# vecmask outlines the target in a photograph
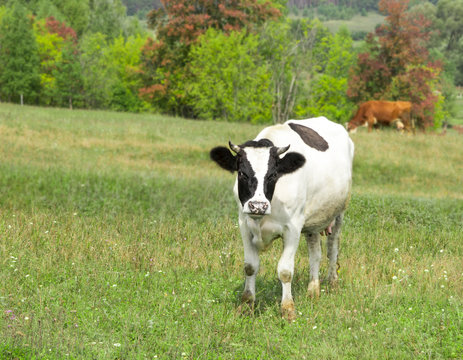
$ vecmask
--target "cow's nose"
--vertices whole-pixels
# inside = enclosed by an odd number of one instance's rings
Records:
[[[257,215],[264,215],[269,206],[270,205],[266,202],[258,201],[252,201],[248,203],[248,206],[251,213]]]

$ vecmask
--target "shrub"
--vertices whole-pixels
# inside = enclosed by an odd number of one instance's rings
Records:
[[[258,50],[258,39],[256,35],[248,34],[244,31],[238,32],[231,32],[228,36],[221,32],[211,28],[200,39],[199,43],[191,48],[190,57],[190,63],[191,81],[185,85],[192,102],[190,104],[198,117],[205,119],[221,119],[229,121],[248,121],[252,123],[270,122],[272,97],[269,91],[270,83],[270,76],[267,67]]]

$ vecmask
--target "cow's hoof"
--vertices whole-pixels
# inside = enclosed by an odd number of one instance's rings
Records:
[[[338,283],[338,277],[336,276],[330,276],[332,277],[327,277],[325,281],[329,284],[329,286],[333,288],[337,287]]]
[[[254,313],[254,302],[250,302],[252,303],[243,303],[239,305],[237,309],[237,313],[240,315],[247,316],[252,316]]]
[[[320,281],[318,280],[313,280],[309,283],[308,290],[309,296],[316,298],[318,298],[320,295]]]
[[[252,315],[254,312],[254,297],[250,291],[244,291],[242,295],[241,300],[241,304],[238,308],[237,310],[239,314],[246,315]]]
[[[291,322],[295,320],[296,318],[296,313],[294,304],[295,303],[291,300],[287,301],[284,301],[281,306],[281,312],[282,318],[283,318],[289,322]]]
[[[249,304],[254,303],[254,297],[252,293],[249,291],[247,290],[242,293],[241,302],[243,303],[247,303]]]

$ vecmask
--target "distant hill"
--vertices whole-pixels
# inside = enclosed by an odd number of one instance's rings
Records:
[[[127,15],[145,14],[151,10],[155,8],[158,8],[162,6],[160,0],[122,0],[122,3],[126,6],[127,10]]]

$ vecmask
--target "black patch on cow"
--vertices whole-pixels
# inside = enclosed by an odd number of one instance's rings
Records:
[[[298,134],[304,142],[304,143],[313,148],[319,151],[326,151],[329,147],[327,141],[315,131],[309,127],[293,123],[289,123],[290,128]]]
[[[267,147],[273,147],[274,145],[272,141],[268,139],[264,138],[257,141],[253,140],[248,141],[241,145],[240,146],[241,148],[250,147],[260,148]]]
[[[238,156],[238,161],[237,165],[238,173],[238,193],[240,201],[243,206],[246,202],[253,197],[257,188],[258,181],[256,177],[255,178],[255,173],[249,161],[248,160],[245,152],[241,151]]]
[[[291,153],[287,153],[282,159],[281,158],[278,164],[278,173],[282,175],[291,173],[297,170],[305,164],[306,160],[304,156],[302,154],[294,152],[289,152]]]
[[[228,148],[220,146],[213,148],[210,152],[210,158],[215,162],[221,167],[226,170],[233,172],[237,170],[237,156],[232,155],[232,154]]]
[[[264,194],[266,198],[270,201],[272,200],[275,187],[277,181],[281,175],[278,171],[278,165],[281,160],[277,154],[277,148],[273,146],[270,150],[270,156],[269,156],[267,172],[264,178]]]
[[[267,199],[270,201],[272,200],[276,184],[279,178],[284,175],[291,173],[297,170],[304,165],[306,160],[304,156],[300,154],[295,152],[287,153],[281,160],[277,154],[277,148],[273,146],[270,150],[270,153],[268,165],[268,169],[264,179],[264,193]]]
[[[254,275],[255,271],[254,267],[251,264],[245,263],[244,269],[245,273],[247,276],[251,276]]]

